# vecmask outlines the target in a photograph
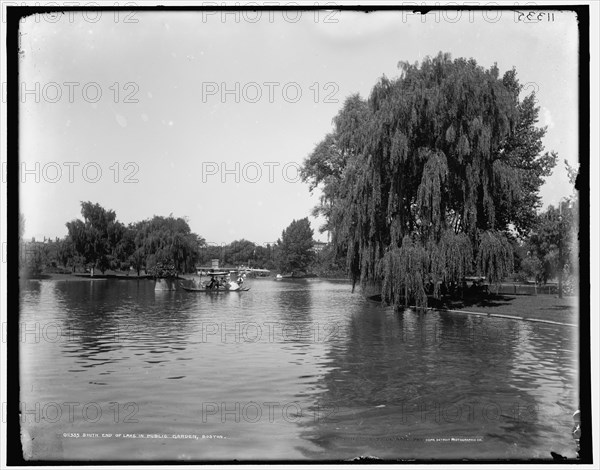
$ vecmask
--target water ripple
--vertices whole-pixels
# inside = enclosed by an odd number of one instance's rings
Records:
[[[42,458],[105,459],[128,455],[133,459],[219,459],[280,458],[348,459],[363,454],[391,458],[548,458],[550,450],[572,457],[575,449],[570,435],[573,410],[577,408],[578,373],[572,329],[558,325],[536,327],[516,320],[443,313],[394,312],[350,293],[350,284],[322,281],[276,282],[268,280],[249,280],[249,295],[200,296],[184,292],[154,293],[152,282],[30,282],[22,292],[21,321],[58,326],[65,336],[57,340],[21,343],[21,402],[95,403],[102,408],[102,418],[93,423],[76,414],[74,422],[30,423],[25,429],[34,435],[59,436],[76,428],[80,432],[208,434],[225,436],[206,445],[190,440],[118,440],[93,440],[93,452],[90,442],[51,442]],[[478,436],[483,440],[475,444],[433,445],[424,442],[425,437]],[[61,454],[51,453],[60,446]]]

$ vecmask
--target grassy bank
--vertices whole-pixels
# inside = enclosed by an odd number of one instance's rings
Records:
[[[459,311],[506,315],[522,318],[545,320],[563,323],[578,324],[579,320],[578,297],[564,297],[560,299],[554,295],[540,295],[536,296],[520,295],[491,295],[483,299],[467,301],[447,302],[445,308],[455,311]]]

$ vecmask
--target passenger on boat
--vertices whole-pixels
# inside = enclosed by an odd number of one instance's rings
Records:
[[[211,278],[210,282],[207,287],[208,289],[212,289],[216,287],[218,288],[218,282],[213,275]]]

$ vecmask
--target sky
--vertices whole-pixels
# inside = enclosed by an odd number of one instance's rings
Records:
[[[291,11],[230,13],[198,12],[83,12],[54,16],[28,17],[21,26],[20,97],[20,210],[26,218],[24,238],[62,237],[67,234],[65,223],[80,216],[80,201],[92,201],[115,211],[120,222],[131,223],[157,215],[187,217],[191,229],[211,243],[221,244],[244,238],[260,244],[276,241],[292,220],[309,216],[319,197],[297,175],[301,163],[332,128],[332,120],[350,94],[357,93],[366,98],[379,78],[399,76],[398,61],[416,62],[442,51],[457,57],[473,58],[485,69],[497,63],[501,74],[514,67],[526,93],[535,91],[540,109],[540,125],[549,127],[543,145],[559,154],[559,163],[541,191],[545,206],[571,194],[563,161],[578,165],[578,62],[577,19],[573,13],[556,11],[539,23],[517,22],[514,11],[431,12],[424,17],[411,12]],[[309,217],[317,239],[328,239],[317,231],[323,221]]]

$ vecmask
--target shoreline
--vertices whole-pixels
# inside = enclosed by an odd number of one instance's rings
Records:
[[[575,327],[579,326],[579,318],[578,297],[573,296],[560,299],[554,295],[539,294],[541,295],[493,295],[485,299],[469,302],[452,304],[436,307],[428,307],[427,311],[431,310],[453,314],[463,314],[537,322]],[[416,307],[407,307],[414,311],[419,311]]]
[[[566,296],[560,299],[555,295],[542,294],[530,295],[491,294],[484,298],[448,302],[437,307],[427,307],[427,311],[432,310],[456,314],[464,314],[529,321],[533,321],[577,327],[579,322],[578,296]],[[36,278],[20,278],[21,283],[29,280],[40,281],[57,281],[72,282],[113,280],[146,281],[153,281],[152,276],[143,274],[138,277],[137,274],[129,275],[116,272],[108,272],[103,275],[99,274],[92,277],[87,273],[49,273]],[[338,282],[348,280],[346,279],[322,278],[318,277],[313,279]],[[178,276],[178,280],[183,280],[197,278],[195,274]],[[414,311],[419,311],[416,307],[407,307]]]
[[[89,273],[47,273],[34,277],[25,277],[19,278],[20,282],[29,281],[82,281],[105,280],[109,279],[126,280],[149,280],[154,279],[149,275],[143,275],[137,276],[137,274],[128,276],[125,274],[112,273],[101,275],[103,274],[97,274],[92,277]]]

